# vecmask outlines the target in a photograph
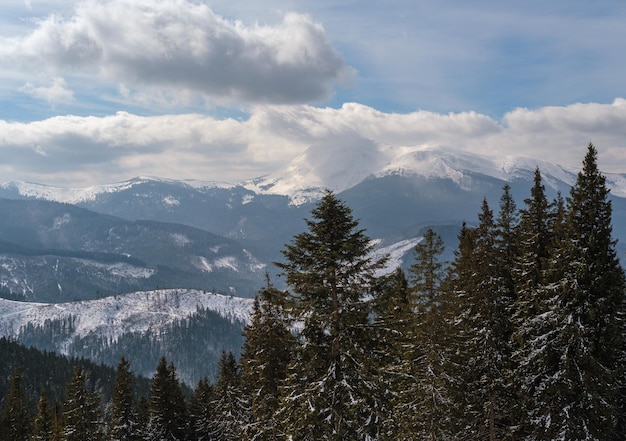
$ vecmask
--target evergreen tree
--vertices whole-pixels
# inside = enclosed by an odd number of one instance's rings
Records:
[[[112,398],[110,420],[108,425],[109,429],[109,441],[135,441],[140,439],[138,417],[134,407],[132,391],[132,375],[130,371],[130,364],[123,356],[117,367],[117,376]]]
[[[149,409],[149,418],[147,430],[149,441],[182,441],[186,439],[187,435],[187,412],[186,405],[174,364],[168,364],[164,356],[159,363],[150,388]]]
[[[47,400],[46,394],[44,389],[42,389],[40,395],[37,406],[37,413],[34,420],[33,429],[33,433],[31,437],[31,441],[52,441],[54,430],[54,422],[52,413]]]
[[[190,418],[193,435],[192,439],[196,441],[212,441],[211,435],[215,429],[216,423],[216,416],[213,408],[214,394],[213,388],[206,376],[198,381],[190,407]]]
[[[554,296],[549,287],[553,279],[552,260],[563,258],[557,256],[558,240],[555,234],[558,217],[558,213],[562,213],[562,203],[556,203],[554,213],[550,210],[540,172],[537,167],[534,177],[534,184],[531,190],[531,197],[525,200],[525,208],[520,211],[521,216],[518,231],[519,254],[515,264],[514,275],[517,296],[512,309],[513,321],[515,328],[512,338],[514,349],[513,357],[515,364],[512,370],[511,380],[517,397],[516,416],[518,424],[517,434],[523,437],[528,436],[532,439],[542,433],[541,427],[548,425],[552,417],[550,410],[545,403],[550,401],[551,388],[550,384],[555,378],[552,374],[556,368],[553,344],[555,340],[555,307]]]
[[[295,320],[302,325],[299,337],[300,341],[289,369],[281,413],[286,433],[294,439],[304,440],[315,439],[353,440],[360,439],[377,439],[380,429],[379,423],[384,417],[379,368],[369,361],[369,351],[373,346],[374,335],[370,321],[371,306],[369,299],[374,287],[375,270],[383,265],[381,261],[375,261],[370,257],[371,241],[359,227],[348,207],[328,190],[312,213],[313,220],[307,220],[308,231],[297,235],[283,252],[287,262],[279,264],[290,288],[289,297],[291,312]]]
[[[404,356],[400,368],[405,382],[400,382],[399,403],[395,407],[396,416],[400,422],[400,439],[440,439],[445,437],[449,427],[449,413],[442,410],[448,407],[450,398],[448,394],[449,386],[446,369],[449,359],[448,343],[441,303],[442,298],[441,285],[444,275],[444,263],[439,259],[444,251],[443,239],[430,228],[415,249],[415,263],[409,268],[412,315],[406,331],[409,339],[405,344]]]
[[[568,210],[565,239],[554,259],[554,264],[560,277],[553,287],[556,304],[554,311],[555,331],[554,346],[557,369],[553,374],[557,380],[550,386],[550,400],[543,404],[550,412],[550,420],[541,428],[544,435],[555,439],[582,440],[620,439],[624,433],[618,432],[619,412],[619,389],[625,379],[623,350],[624,310],[624,273],[616,255],[611,223],[612,208],[604,177],[597,168],[597,150],[590,143],[582,167],[568,198]]]
[[[407,353],[412,343],[409,329],[412,324],[413,312],[410,301],[410,295],[408,281],[404,272],[400,267],[393,272],[379,277],[376,281],[372,305],[373,313],[373,326],[375,333],[374,341],[370,351],[372,364],[379,366],[379,376],[382,392],[379,397],[383,407],[390,409],[390,414],[382,415],[379,425],[380,440],[398,440],[400,435],[401,418],[399,412],[394,411],[394,406],[401,406],[401,391],[409,380],[404,371],[406,367]]]
[[[220,373],[215,385],[214,400],[212,404],[215,414],[215,423],[211,436],[214,441],[230,441],[242,439],[242,435],[243,429],[248,421],[248,410],[245,405],[245,400],[242,396],[241,379],[241,374],[236,360],[231,351],[227,353],[223,350],[220,362]]]
[[[9,391],[5,401],[0,421],[0,434],[2,439],[19,441],[28,439],[31,432],[31,425],[28,399],[22,381],[22,377],[18,371],[14,370],[11,378]]]
[[[461,279],[457,281],[461,290],[459,318],[464,341],[458,352],[462,358],[459,362],[466,366],[463,376],[466,389],[462,391],[465,419],[467,426],[465,430],[477,437],[493,440],[505,437],[509,434],[511,397],[505,372],[510,369],[511,349],[509,341],[511,333],[511,325],[508,312],[511,300],[506,278],[502,271],[496,246],[497,231],[492,211],[484,199],[475,234],[471,258],[469,279]]]
[[[89,378],[80,365],[78,365],[75,370],[71,381],[68,385],[66,391],[66,399],[63,406],[64,425],[63,436],[63,441],[100,441],[104,439],[103,429],[102,414],[100,407],[100,399],[98,393],[90,390],[88,384]]]
[[[280,402],[280,387],[286,376],[287,368],[296,340],[290,330],[288,321],[285,311],[285,294],[271,286],[268,279],[268,285],[261,290],[255,299],[253,312],[250,324],[245,327],[244,334],[246,338],[241,359],[241,371],[242,389],[248,401],[247,406],[250,410],[252,420],[246,425],[245,434],[247,439],[262,440],[275,440],[283,438],[278,429],[275,418],[275,414]]]

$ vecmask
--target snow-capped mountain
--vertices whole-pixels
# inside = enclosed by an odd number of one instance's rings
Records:
[[[72,332],[68,333],[66,341],[59,346],[58,351],[66,354],[68,348],[76,337],[82,338],[90,334],[96,334],[109,340],[115,341],[123,334],[137,332],[141,333],[148,330],[157,331],[166,325],[189,316],[202,308],[217,312],[221,316],[231,322],[248,323],[252,307],[252,299],[229,296],[197,290],[183,289],[137,292],[94,300],[60,303],[19,302],[0,298],[0,336],[17,338],[20,332],[30,323],[41,323],[73,317]]]
[[[98,362],[115,366],[123,355],[130,363],[135,373],[151,377],[160,357],[165,356],[176,365],[180,378],[193,387],[201,377],[208,376],[214,378],[218,371],[218,362],[222,349],[238,353],[241,347],[243,326],[249,321],[253,300],[194,290],[155,290],[108,297],[97,300],[50,304],[12,301],[0,298],[0,336],[15,339],[27,345],[76,357],[86,357]]]

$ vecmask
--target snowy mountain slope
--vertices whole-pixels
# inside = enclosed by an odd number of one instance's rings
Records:
[[[199,189],[224,188],[229,188],[233,185],[219,182],[192,180],[173,180],[155,177],[136,177],[122,182],[79,188],[68,188],[49,186],[43,184],[19,181],[0,183],[0,189],[4,192],[5,196],[21,197],[31,199],[40,199],[71,204],[77,204],[92,201],[103,195],[118,193],[124,191],[130,190],[143,184],[153,182],[160,182],[172,184],[178,186]]]
[[[200,308],[208,309],[217,312],[223,317],[233,322],[248,323],[252,307],[252,300],[194,290],[159,290],[133,293],[94,300],[55,304],[22,302],[0,299],[0,336],[17,337],[22,329],[29,324],[43,324],[48,320],[52,321],[72,317],[76,319],[73,333],[69,335],[66,344],[58,350],[62,353],[75,337],[84,337],[90,334],[96,334],[113,341],[126,333],[152,331],[156,332],[165,325],[177,319],[188,317]]]

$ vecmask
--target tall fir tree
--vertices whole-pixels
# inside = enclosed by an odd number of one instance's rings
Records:
[[[398,440],[400,419],[395,416],[394,407],[400,403],[399,392],[406,379],[401,367],[410,341],[410,336],[408,332],[413,312],[411,307],[408,282],[405,272],[400,268],[396,268],[393,272],[379,276],[375,283],[372,307],[372,323],[375,337],[370,351],[371,363],[379,367],[379,376],[383,391],[379,397],[384,408],[391,409],[379,423],[379,440]]]
[[[463,358],[459,361],[467,367],[463,375],[465,388],[462,392],[465,418],[467,426],[464,430],[478,437],[493,440],[504,438],[510,433],[510,417],[511,393],[505,373],[510,368],[511,358],[511,348],[510,344],[511,326],[509,312],[511,299],[507,287],[506,278],[503,274],[499,265],[496,243],[497,231],[492,211],[484,199],[479,217],[479,224],[476,228],[470,266],[473,270],[469,275],[469,279],[461,279],[457,281],[461,290],[459,318],[464,341],[458,352]]]
[[[20,441],[28,439],[31,432],[31,417],[29,409],[29,404],[21,374],[15,369],[11,377],[9,390],[7,394],[0,419],[0,433],[1,439]]]
[[[47,397],[44,389],[42,389],[40,393],[40,397],[37,404],[37,412],[33,424],[33,433],[30,439],[32,441],[53,441],[54,425],[53,415],[49,405]]]
[[[624,274],[616,254],[611,222],[612,208],[605,179],[598,169],[596,148],[590,143],[581,170],[567,200],[568,209],[565,235],[554,261],[559,278],[553,286],[556,305],[554,309],[556,334],[553,341],[558,367],[554,374],[559,380],[551,389],[551,398],[545,405],[551,409],[551,418],[544,432],[553,439],[583,440],[620,439],[624,434],[618,431],[620,417],[619,390],[625,378],[623,350],[624,310]]]
[[[140,438],[140,434],[138,418],[135,406],[133,400],[133,393],[132,388],[133,379],[130,370],[130,364],[123,356],[117,367],[117,375],[111,402],[110,417],[108,425],[108,437],[109,441],[138,441]]]
[[[214,399],[212,404],[215,414],[215,422],[211,436],[214,441],[229,441],[242,439],[243,433],[243,429],[246,425],[249,419],[249,410],[241,389],[241,375],[237,361],[233,353],[223,351],[220,359],[219,368],[219,375],[214,387]]]
[[[100,406],[100,397],[98,393],[90,389],[89,384],[89,377],[79,364],[75,369],[72,379],[66,389],[66,398],[63,407],[64,426],[63,435],[63,441],[101,441],[104,439],[103,420],[102,412]]]
[[[449,435],[450,413],[445,410],[450,405],[450,378],[446,373],[450,358],[448,335],[442,308],[442,295],[441,284],[444,277],[444,263],[441,259],[444,249],[443,239],[430,228],[415,249],[415,261],[409,269],[409,288],[411,295],[411,312],[409,324],[405,332],[409,338],[405,345],[404,355],[400,367],[404,379],[398,392],[399,403],[394,408],[400,427],[398,439],[442,439]]]
[[[556,371],[555,358],[553,345],[556,331],[555,318],[555,304],[553,292],[550,288],[554,272],[551,261],[563,258],[556,256],[559,241],[556,235],[557,223],[562,223],[562,200],[554,205],[552,210],[546,196],[540,170],[536,168],[531,196],[524,201],[525,206],[520,213],[520,223],[518,229],[518,243],[519,251],[514,270],[516,298],[512,308],[512,318],[514,325],[514,331],[512,337],[514,365],[511,370],[511,381],[515,390],[516,400],[515,412],[517,425],[516,435],[524,439],[542,439],[544,429],[552,418],[551,409],[544,404],[550,400],[551,384],[555,379],[552,373]]]
[[[153,441],[183,441],[187,438],[188,428],[187,408],[175,367],[171,362],[168,366],[166,359],[162,357],[158,365],[150,387],[149,410],[149,418],[147,430],[148,440]]]
[[[199,380],[194,393],[190,407],[190,422],[193,435],[192,439],[195,441],[212,441],[212,433],[216,424],[216,416],[213,408],[214,394],[214,390],[207,377],[204,377]]]
[[[283,252],[286,262],[277,264],[282,270],[289,288],[290,310],[296,322],[301,323],[300,340],[289,369],[281,412],[284,430],[295,440],[340,440],[377,439],[380,435],[380,422],[386,418],[382,395],[379,368],[368,360],[374,337],[370,320],[372,291],[375,284],[375,270],[382,266],[383,261],[373,260],[370,253],[373,245],[353,217],[350,209],[328,190],[312,212],[313,220],[307,220],[308,231],[297,235]]]
[[[290,324],[285,311],[285,293],[274,288],[267,279],[267,286],[260,291],[255,299],[253,311],[250,324],[246,326],[244,331],[245,341],[241,358],[241,373],[242,391],[247,399],[250,412],[250,420],[244,428],[244,439],[264,441],[284,439],[277,424],[275,415],[280,403],[280,387],[285,379],[288,365],[296,342],[290,328]]]

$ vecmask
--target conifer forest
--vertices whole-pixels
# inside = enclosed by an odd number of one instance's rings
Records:
[[[258,291],[240,357],[224,350],[215,382],[205,377],[193,386],[179,380],[175,365],[162,357],[150,381],[133,376],[129,362],[123,357],[115,370],[80,361],[54,366],[65,373],[54,379],[34,374],[34,367],[22,364],[3,374],[9,378],[7,390],[0,390],[0,440],[22,441],[300,441],[509,440],[600,441],[623,440],[626,432],[626,329],[625,276],[612,235],[612,207],[604,177],[597,168],[597,149],[590,143],[572,191],[548,201],[540,169],[536,169],[529,198],[515,202],[505,184],[498,206],[491,208],[486,199],[460,231],[453,261],[443,261],[444,245],[438,233],[430,228],[415,248],[411,268],[384,273],[385,258],[372,253],[374,245],[347,205],[328,190],[306,220],[307,229],[282,248],[283,259],[276,263],[288,289],[276,289],[269,278]],[[3,360],[20,351],[33,351],[2,341]]]

